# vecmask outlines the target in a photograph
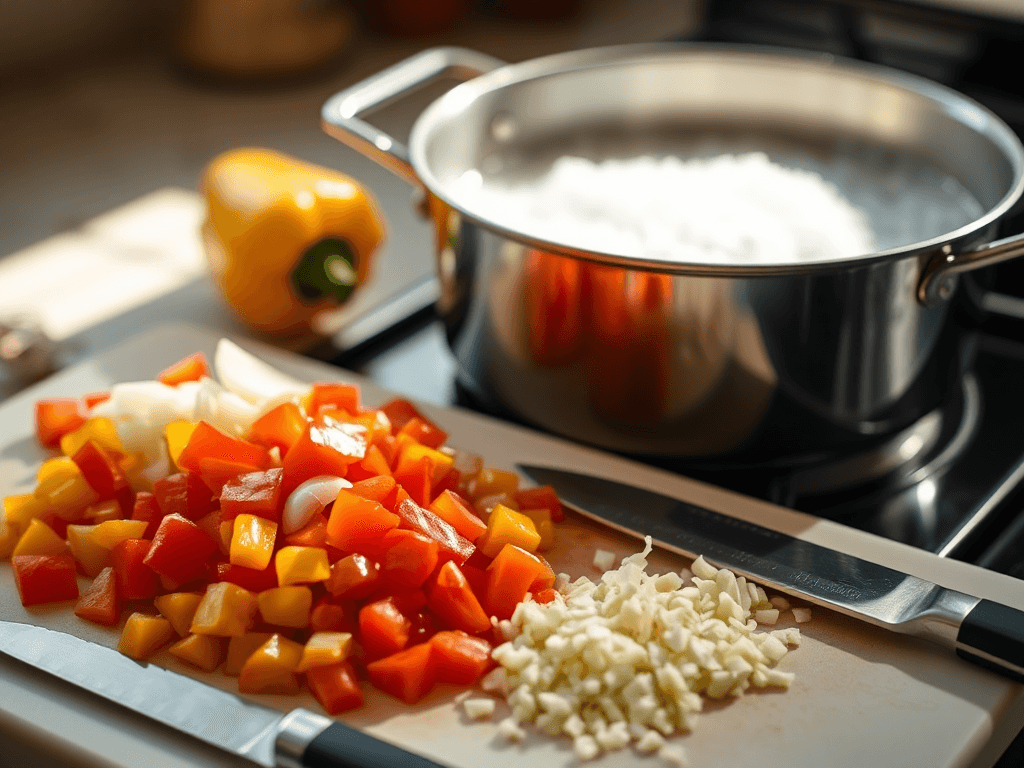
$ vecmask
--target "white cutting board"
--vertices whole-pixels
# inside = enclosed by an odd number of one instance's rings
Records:
[[[789,691],[749,694],[729,703],[709,705],[693,733],[679,739],[695,768],[723,768],[756,764],[811,768],[827,765],[914,768],[992,765],[1024,721],[1024,688],[917,640],[894,635],[815,606],[811,622],[800,625],[804,643],[785,658],[780,667],[797,675]],[[513,469],[516,462],[564,466],[629,481],[956,588],[1024,610],[1024,588],[1017,580],[708,486],[476,414],[424,405],[423,410],[450,433],[449,444],[482,453],[488,466]],[[223,756],[164,731],[153,733],[136,720],[98,706],[90,719],[90,702],[49,694],[42,677],[35,686],[32,671],[0,666],[0,740],[44,741],[78,764],[136,766],[155,759],[163,766],[224,765]],[[153,378],[164,367],[197,350],[212,357],[217,335],[188,325],[151,330],[0,404],[0,496],[31,490],[36,466],[44,456],[33,438],[32,405],[37,397],[76,396],[103,389],[116,382]],[[469,722],[455,703],[456,688],[440,688],[412,708],[371,690],[364,709],[340,719],[455,768],[504,765],[556,768],[577,764],[568,742],[531,734],[524,744],[509,746],[495,734],[504,704],[491,722]],[[624,555],[639,549],[639,543],[571,515],[558,529],[550,559],[557,570],[598,577],[590,562],[597,547]],[[24,609],[19,602],[8,563],[0,564],[0,618],[46,626],[114,647],[119,633],[76,619],[69,607]],[[366,404],[382,403],[389,394],[355,374],[275,350],[240,341],[272,363],[305,380],[339,379],[360,383]],[[211,684],[234,691],[234,678],[192,671],[165,652],[155,660]],[[604,756],[595,764],[604,767],[656,765],[659,761],[625,750]],[[319,710],[311,696],[252,698],[285,711],[299,705]],[[649,570],[679,569],[687,563],[679,557],[659,553]]]

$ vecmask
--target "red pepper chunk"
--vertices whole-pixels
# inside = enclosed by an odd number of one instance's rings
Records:
[[[390,401],[380,408],[385,414],[391,422],[393,433],[396,434],[413,418],[418,418],[423,419],[423,417],[413,404],[404,398],[397,398]]]
[[[216,564],[217,580],[231,583],[241,587],[251,592],[258,593],[268,589],[279,587],[276,568],[270,567],[260,570],[224,562]]]
[[[448,440],[448,434],[430,421],[422,417],[414,416],[400,428],[399,433],[409,435],[419,443],[433,449],[438,449]]]
[[[217,507],[217,502],[209,488],[195,472],[184,472],[174,474],[156,481],[154,485],[153,495],[163,515],[175,514],[191,520],[197,520]]]
[[[474,685],[493,664],[491,659],[492,645],[485,638],[473,637],[461,631],[444,631],[436,633],[430,640],[433,652],[433,660],[436,664],[436,673],[438,682],[467,686]]]
[[[71,399],[45,399],[35,402],[35,428],[37,439],[42,446],[53,449],[58,448],[62,437],[82,426],[86,419],[82,411],[82,405],[80,401]]]
[[[553,487],[549,485],[518,491],[513,495],[520,509],[528,510],[539,509],[548,509],[553,522],[561,522],[564,518],[564,513],[561,504]]]
[[[416,531],[399,529],[394,529],[385,534],[380,541],[380,556],[381,575],[392,584],[405,588],[420,588],[437,566],[439,548],[437,542]]]
[[[141,491],[136,494],[131,515],[131,520],[142,520],[147,522],[147,527],[142,538],[152,539],[156,532],[163,517],[163,514],[153,494],[145,491]]]
[[[169,386],[176,386],[181,383],[200,380],[203,376],[210,377],[210,372],[204,353],[198,352],[185,358],[161,372],[156,380]]]
[[[340,424],[333,422],[310,423],[301,436],[289,450],[283,461],[284,477],[282,494],[286,497],[303,482],[319,475],[344,477],[349,466],[365,457],[367,445],[363,435],[365,429],[360,425]]]
[[[119,594],[125,599],[150,599],[156,596],[159,584],[158,576],[144,561],[151,545],[151,541],[143,539],[125,539],[110,549],[110,556]]]
[[[306,429],[307,421],[298,406],[290,401],[276,407],[262,416],[253,423],[248,435],[249,441],[267,448],[277,447],[283,458],[298,440]]]
[[[432,498],[433,477],[433,469],[431,463],[425,459],[420,459],[405,466],[395,469],[393,477],[418,505],[425,506],[429,504]]]
[[[389,597],[364,605],[359,612],[358,625],[361,645],[369,656],[377,658],[391,655],[403,649],[408,642],[412,628],[412,622],[400,609],[395,598]]]
[[[337,664],[310,668],[306,673],[306,681],[311,693],[330,716],[359,707],[363,704],[364,698],[355,670],[349,661],[343,661]]]
[[[491,628],[490,621],[462,571],[454,562],[449,561],[442,566],[426,588],[427,606],[449,627],[472,634],[484,633]]]
[[[461,535],[471,542],[475,541],[486,532],[487,527],[477,514],[470,510],[470,505],[453,490],[444,490],[433,500],[428,509],[453,527]]]
[[[78,599],[79,595],[75,562],[71,555],[15,555],[12,560],[15,581],[22,604],[27,607],[35,605]]]
[[[345,552],[365,554],[371,556],[376,554],[380,540],[386,532],[399,526],[400,518],[388,511],[379,503],[363,498],[342,490],[334,501],[327,525],[327,543]]]
[[[158,574],[165,577],[178,584],[185,584],[202,576],[206,571],[206,562],[218,549],[217,543],[193,522],[179,515],[171,514],[163,518],[143,562]]]
[[[210,458],[247,466],[253,470],[270,468],[272,462],[266,448],[225,434],[206,422],[201,420],[196,426],[184,448],[177,459],[177,463],[180,468],[194,472],[202,472],[201,460]]]
[[[388,475],[382,475],[377,477],[368,478],[354,482],[349,492],[354,495],[377,502],[384,506],[388,511],[393,512],[396,505],[398,487],[394,478]]]
[[[455,528],[432,512],[416,504],[412,499],[401,502],[395,511],[401,521],[398,527],[416,531],[437,542],[439,547],[439,557],[441,561],[453,560],[461,566],[475,551],[474,544],[458,533]]]
[[[370,680],[376,687],[409,704],[414,704],[425,696],[434,686],[436,679],[436,663],[433,658],[433,647],[429,641],[412,647],[404,651],[371,662],[366,666]]]
[[[494,559],[486,572],[488,576],[483,603],[485,610],[499,619],[509,619],[516,607],[525,597],[535,579],[544,572],[544,566],[536,556],[512,544],[506,544]]]
[[[74,610],[74,614],[82,618],[104,626],[115,626],[120,620],[121,611],[120,598],[117,588],[117,581],[113,568],[108,566],[97,575],[92,584],[81,596]]]
[[[332,564],[330,577],[324,583],[329,592],[336,598],[344,600],[359,600],[367,598],[373,594],[380,581],[379,564],[360,554],[353,554],[338,560]]]
[[[314,416],[318,416],[323,408],[335,408],[343,410],[349,414],[354,415],[359,411],[359,390],[357,386],[332,382],[317,382],[312,385],[309,397],[308,413]]]
[[[226,521],[232,520],[239,514],[249,514],[279,523],[283,502],[282,494],[283,468],[272,468],[265,470],[246,473],[225,484],[221,492],[220,499],[221,518]]]
[[[79,450],[74,453],[72,459],[81,471],[86,481],[102,500],[117,498],[122,491],[129,486],[128,480],[114,459],[100,446],[92,440],[88,440]]]

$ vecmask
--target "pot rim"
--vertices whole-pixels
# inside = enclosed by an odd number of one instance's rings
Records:
[[[417,118],[410,133],[409,151],[412,168],[429,193],[474,223],[505,238],[539,250],[611,266],[650,271],[714,277],[758,277],[832,271],[937,252],[949,253],[961,246],[978,244],[985,230],[1005,215],[1024,194],[1024,145],[1004,121],[987,107],[955,90],[928,79],[883,65],[858,61],[831,54],[771,46],[684,42],[617,45],[555,54],[506,65],[459,84],[434,101]],[[697,54],[729,55],[738,58],[763,58],[804,66],[815,63],[882,84],[903,89],[935,102],[952,118],[986,138],[999,149],[1012,168],[1013,178],[1004,196],[979,217],[957,229],[929,239],[886,250],[842,258],[779,263],[714,264],[674,261],[579,248],[529,235],[472,210],[471,206],[451,194],[431,170],[427,157],[427,145],[435,126],[462,114],[480,97],[527,81],[648,59]]]

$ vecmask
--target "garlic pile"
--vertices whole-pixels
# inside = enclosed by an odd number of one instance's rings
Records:
[[[794,676],[773,667],[801,637],[796,627],[759,633],[751,612],[774,610],[763,589],[728,571],[715,569],[700,557],[693,564],[693,582],[687,586],[679,574],[648,575],[645,571],[652,540],[647,537],[644,551],[625,558],[617,570],[604,572],[598,584],[583,576],[563,590],[564,597],[543,605],[528,601],[518,606],[506,630],[514,637],[494,650],[493,657],[500,665],[485,679],[485,688],[505,692],[513,714],[499,725],[499,733],[509,740],[520,740],[526,735],[520,725],[533,722],[544,734],[571,736],[576,756],[583,761],[632,744],[640,754],[657,753],[669,763],[681,765],[686,758],[680,747],[668,744],[665,737],[691,730],[702,707],[702,696],[721,698],[741,695],[749,686],[788,688]]]

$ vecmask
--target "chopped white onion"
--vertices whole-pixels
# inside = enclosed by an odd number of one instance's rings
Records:
[[[352,484],[343,478],[325,475],[312,478],[299,485],[288,497],[282,515],[282,529],[285,534],[293,533],[303,528],[313,517],[335,500],[342,489],[351,488]]]
[[[229,390],[254,405],[261,406],[270,401],[279,401],[283,397],[304,395],[308,390],[308,385],[278,370],[227,339],[220,339],[214,355],[214,367],[218,380]]]

